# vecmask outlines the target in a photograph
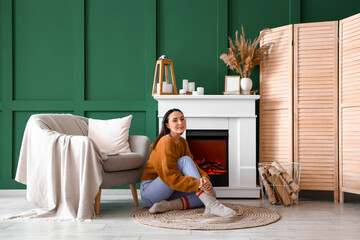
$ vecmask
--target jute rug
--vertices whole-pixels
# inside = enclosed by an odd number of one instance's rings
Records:
[[[130,218],[137,223],[158,227],[166,228],[190,230],[221,230],[236,229],[249,228],[263,226],[273,223],[279,220],[281,217],[278,213],[270,209],[238,204],[223,204],[233,209],[238,213],[232,217],[203,216],[204,208],[191,209],[185,210],[176,210],[158,214],[153,214],[149,213],[148,208],[139,209],[132,212]]]

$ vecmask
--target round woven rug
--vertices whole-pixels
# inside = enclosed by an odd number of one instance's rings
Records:
[[[263,226],[273,223],[279,220],[281,217],[278,213],[270,209],[238,204],[225,204],[223,204],[233,209],[238,213],[234,216],[231,217],[203,216],[204,208],[200,208],[184,210],[175,210],[163,213],[155,214],[149,213],[148,208],[139,209],[132,212],[129,218],[138,223],[157,227],[190,230],[218,230],[239,229]]]

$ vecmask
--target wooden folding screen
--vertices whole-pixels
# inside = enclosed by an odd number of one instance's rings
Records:
[[[340,133],[339,140],[339,157],[340,161],[339,165],[340,179],[340,202],[344,202],[344,192],[360,194],[360,14],[358,14],[340,21],[339,62],[339,110],[340,118],[339,129]]]
[[[261,44],[272,42],[273,44],[270,50],[270,55],[262,64],[260,68],[260,106],[259,119],[260,123],[259,130],[259,162],[271,162],[275,160],[286,162],[293,162],[293,134],[292,129],[293,117],[292,113],[293,109],[292,94],[293,83],[292,78],[293,52],[292,47],[293,29],[292,25],[272,29],[270,33],[266,34]]]
[[[271,50],[270,55],[263,63],[260,68],[260,95],[259,162],[269,162],[276,160],[302,163],[301,175],[301,190],[325,190],[334,191],[334,201],[338,201],[338,94],[338,64],[338,26],[337,22],[323,22],[292,25],[276,28],[266,35],[262,44],[270,42],[274,44]]]
[[[294,162],[301,163],[301,190],[327,190],[334,191],[334,201],[338,202],[338,98],[337,94],[338,90],[338,22],[329,22],[298,24],[294,25]]]

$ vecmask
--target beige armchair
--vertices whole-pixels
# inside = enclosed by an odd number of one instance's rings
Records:
[[[134,202],[137,207],[138,205],[138,200],[136,187],[136,183],[140,182],[140,179],[149,157],[150,147],[150,142],[148,137],[144,136],[129,136],[129,142],[132,153],[126,153],[118,155],[112,155],[108,156],[108,160],[104,161],[103,168],[103,181],[100,187],[99,192],[95,200],[95,213],[98,215],[100,211],[101,188],[108,188],[112,187],[130,185],[131,190]]]
[[[95,213],[98,215],[100,211],[101,189],[128,185],[130,186],[135,206],[138,206],[138,199],[136,187],[136,183],[140,182],[140,179],[143,171],[146,166],[149,157],[150,151],[150,141],[148,137],[139,135],[129,136],[129,142],[131,153],[125,153],[117,155],[108,155],[108,159],[104,161],[103,165],[103,181],[101,185],[98,193],[95,199]],[[88,119],[84,117],[80,118],[88,125]]]
[[[25,129],[21,148],[16,176],[16,181],[27,185],[27,197],[30,202],[46,211],[48,216],[59,217],[63,219],[88,219],[92,217],[93,211],[93,203],[95,198],[95,213],[99,214],[101,189],[111,187],[130,185],[135,204],[138,205],[137,193],[135,184],[139,182],[149,156],[150,148],[149,138],[145,136],[129,136],[130,153],[106,156],[100,150],[94,141],[88,137],[88,118],[67,114],[35,114],[30,117]]]

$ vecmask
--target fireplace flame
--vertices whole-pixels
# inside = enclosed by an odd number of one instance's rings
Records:
[[[224,166],[222,166],[221,162],[217,160],[211,161],[206,158],[201,159],[203,160],[196,159],[195,161],[202,170],[209,175],[223,175],[227,173]]]

